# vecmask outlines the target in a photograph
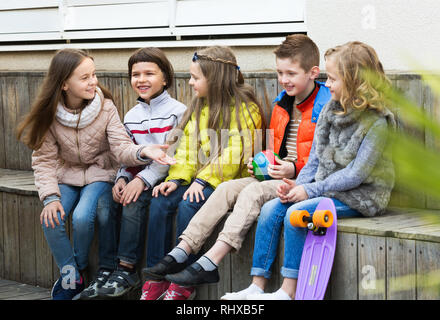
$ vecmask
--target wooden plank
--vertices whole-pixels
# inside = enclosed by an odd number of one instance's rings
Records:
[[[3,300],[49,300],[51,299],[51,295],[49,290],[48,290],[44,292],[27,293],[22,295],[21,295],[10,297],[2,299]]]
[[[358,253],[358,242],[357,235],[348,233],[338,232],[337,241],[337,245],[335,255],[333,268],[328,288],[331,292],[331,299],[336,300],[358,300],[358,261],[357,257]]]
[[[40,222],[40,215],[43,208],[42,204],[38,198],[34,197],[33,214],[33,219],[35,227],[35,239],[36,261],[36,284],[42,287],[51,288],[54,282],[52,260],[52,255],[49,247],[44,235],[43,229]]]
[[[36,285],[36,252],[35,229],[39,225],[35,225],[33,217],[34,211],[33,207],[35,198],[30,196],[20,196],[18,198],[18,208],[19,226],[20,234],[19,232],[20,248],[19,252],[20,256],[20,281],[27,284]]]
[[[0,191],[4,192],[13,193],[24,195],[37,196],[38,194],[37,190],[34,183],[34,177],[32,171],[15,170],[5,169],[0,169]]]
[[[50,297],[50,291],[47,289],[19,283],[15,282],[15,283],[0,287],[0,300],[6,299],[11,300],[37,300]]]
[[[0,279],[0,287],[5,286],[12,285],[18,283],[15,281],[9,280],[1,278]]]
[[[4,258],[5,264],[4,273],[4,277],[8,279],[19,281],[20,277],[19,234],[18,196],[14,194],[3,193],[4,214],[3,218],[4,223],[3,227],[4,237]]]
[[[242,245],[241,249],[237,252],[231,254],[231,292],[234,292],[242,290],[246,288],[251,284],[252,278],[250,274],[251,269],[252,265],[252,261],[254,245],[255,238],[256,224],[253,225],[249,231]],[[240,272],[235,272],[235,270],[240,270]],[[277,274],[277,271],[273,272]]]
[[[188,107],[190,107],[192,98],[193,98],[193,93],[192,88],[191,88],[188,83],[190,81],[186,78],[182,77],[177,77],[176,75],[176,94],[177,100],[181,102],[187,106]]]
[[[3,77],[0,77],[0,132],[4,133],[5,132],[4,123],[4,111],[5,107],[4,100],[3,95],[4,97],[4,86],[5,82]],[[2,168],[6,166],[6,160],[5,139],[5,135],[3,134],[1,135],[0,136],[0,168]]]
[[[17,93],[16,98],[17,105],[16,106],[16,126],[20,122],[21,116],[27,114],[30,109],[30,103],[31,99],[29,95],[29,78],[25,75],[16,78],[16,85],[15,89]],[[31,150],[21,142],[17,141],[15,138],[15,130],[13,133],[15,142],[18,146],[18,169],[25,170],[31,167]]]
[[[422,102],[422,83],[420,78],[410,79],[412,78],[398,78],[396,81],[396,87],[401,90],[404,95],[422,109],[424,109]],[[418,192],[411,190],[403,195],[404,199],[401,199],[401,203],[410,203],[410,206],[424,208],[426,205],[426,195],[422,192]],[[416,129],[408,125],[401,121],[398,121],[399,129],[403,130],[407,134],[417,139],[422,143],[425,143],[425,130]],[[396,170],[396,179],[399,175],[399,172]],[[399,187],[397,184],[397,190]]]
[[[440,224],[435,223],[433,224],[427,224],[416,226],[401,229],[393,233],[394,236],[398,238],[412,239],[426,241],[431,241],[435,242],[440,243]]]
[[[428,225],[434,224],[428,218],[428,211],[421,211],[417,211],[400,213],[392,212],[384,216],[368,218],[357,218],[345,219],[338,224],[339,231],[370,235],[375,236],[384,236],[411,239],[422,239],[424,240],[431,239],[431,241],[439,241],[435,232],[429,231]],[[412,231],[416,227],[417,232]],[[430,213],[432,215],[435,211]]]
[[[363,235],[358,235],[358,268],[359,290],[359,300],[382,300],[386,299],[386,243],[384,237],[379,237]]]
[[[5,154],[7,155],[5,164],[7,168],[15,169],[19,169],[19,162],[17,161],[19,158],[19,149],[14,133],[17,123],[17,116],[18,100],[16,88],[19,84],[18,77],[6,77],[4,86],[3,95],[3,100],[4,106],[3,110],[4,114],[4,126],[5,148]]]
[[[410,240],[387,238],[387,300],[416,300],[416,275],[415,240]]]
[[[440,123],[440,96],[434,95],[433,90],[429,86],[425,85],[423,88],[423,103],[426,113],[430,115],[433,119]],[[425,135],[425,141],[426,147],[433,150],[440,151],[440,139],[436,138],[434,134],[428,130],[426,130]],[[427,196],[427,208],[440,209],[440,199],[431,196]]]
[[[435,243],[423,241],[416,241],[416,264],[417,274],[416,278],[417,282],[417,300],[440,300],[440,243]]]
[[[4,277],[5,264],[4,245],[4,217],[3,206],[4,208],[3,201],[3,192],[0,192],[0,281],[2,277],[3,279]]]

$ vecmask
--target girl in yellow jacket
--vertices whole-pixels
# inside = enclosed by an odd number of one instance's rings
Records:
[[[263,124],[262,111],[252,88],[245,84],[233,53],[229,48],[216,46],[207,48],[194,54],[190,68],[191,77],[189,83],[194,89],[195,97],[179,125],[171,136],[180,137],[175,155],[177,163],[171,166],[167,178],[153,189],[153,199],[150,205],[148,228],[147,257],[147,267],[144,272],[148,281],[144,285],[142,299],[156,299],[163,294],[168,298],[185,299],[195,294],[194,288],[185,288],[165,282],[159,271],[164,263],[168,265],[171,256],[165,254],[171,250],[173,244],[172,233],[172,218],[177,208],[177,223],[176,236],[180,235],[191,219],[221,182],[242,177],[248,176],[246,162],[252,152],[255,130],[262,129]],[[190,264],[194,258],[188,260]]]

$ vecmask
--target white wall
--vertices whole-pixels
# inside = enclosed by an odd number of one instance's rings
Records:
[[[306,0],[306,23],[309,36],[318,44],[322,56],[328,48],[353,40],[357,40],[367,43],[375,48],[386,70],[401,71],[407,71],[413,69],[407,59],[408,55],[429,70],[440,70],[440,0]],[[322,58],[321,67],[325,66]]]

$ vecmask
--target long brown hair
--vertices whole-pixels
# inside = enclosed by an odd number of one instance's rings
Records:
[[[202,98],[194,97],[189,108],[186,111],[176,130],[183,130],[194,112],[195,116],[196,124],[195,133],[197,142],[200,138],[200,117],[202,109],[205,105],[209,105],[209,111],[208,128],[217,131],[217,141],[220,141],[220,133],[222,129],[229,129],[231,124],[231,105],[235,103],[235,115],[239,132],[242,132],[240,120],[240,114],[251,118],[253,123],[253,128],[245,128],[252,130],[257,128],[256,119],[252,119],[251,109],[257,109],[261,117],[263,133],[265,128],[264,113],[252,87],[244,82],[244,78],[237,64],[236,58],[233,52],[229,47],[219,46],[212,46],[197,51],[192,61],[198,63],[203,74],[207,80],[208,88],[207,96]],[[222,178],[222,170],[218,158],[221,154],[222,145],[211,140],[210,143],[210,161],[206,164],[202,166],[198,165],[198,172],[209,165],[217,164],[218,172]],[[240,160],[240,173],[243,165],[244,152],[242,152]],[[243,149],[245,148],[243,135],[240,136]]]
[[[88,53],[82,50],[74,49],[62,49],[56,53],[52,59],[47,73],[39,90],[39,92],[33,103],[29,112],[17,127],[16,134],[18,140],[20,140],[30,148],[37,151],[41,146],[44,140],[46,134],[55,119],[58,102],[65,102],[65,94],[62,88],[65,82],[84,59],[88,58],[93,59]],[[112,99],[111,93],[107,90],[98,84],[105,98]]]
[[[326,60],[331,59],[335,61],[339,75],[342,79],[342,86],[340,102],[343,109],[342,114],[346,114],[348,108],[353,108],[359,110],[370,108],[382,111],[385,106],[385,100],[383,94],[375,88],[375,87],[365,76],[365,71],[374,73],[377,78],[385,83],[391,83],[385,73],[382,65],[374,48],[364,43],[357,41],[353,41],[327,50],[324,56]]]

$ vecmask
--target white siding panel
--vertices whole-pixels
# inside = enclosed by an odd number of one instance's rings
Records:
[[[60,31],[60,20],[57,7],[52,9],[17,10],[7,11],[0,11],[0,34],[12,33],[41,32]]]
[[[22,9],[41,8],[54,7],[58,7],[59,1],[60,0],[1,0],[0,3],[0,10],[9,10]]]
[[[106,5],[123,4],[138,3],[159,2],[166,2],[169,0],[67,0],[66,2],[67,6],[80,6],[101,5]]]
[[[153,2],[128,4],[110,5],[84,6],[70,7],[66,8],[65,26],[65,30],[113,29],[128,28],[152,27],[167,26],[169,22],[168,17],[168,2],[158,1]]]
[[[203,25],[243,24],[250,23],[270,23],[304,21],[304,9],[305,5],[304,0],[277,0],[273,1],[263,0],[224,0],[220,1],[214,0],[181,0],[177,1],[176,20],[176,26]]]

